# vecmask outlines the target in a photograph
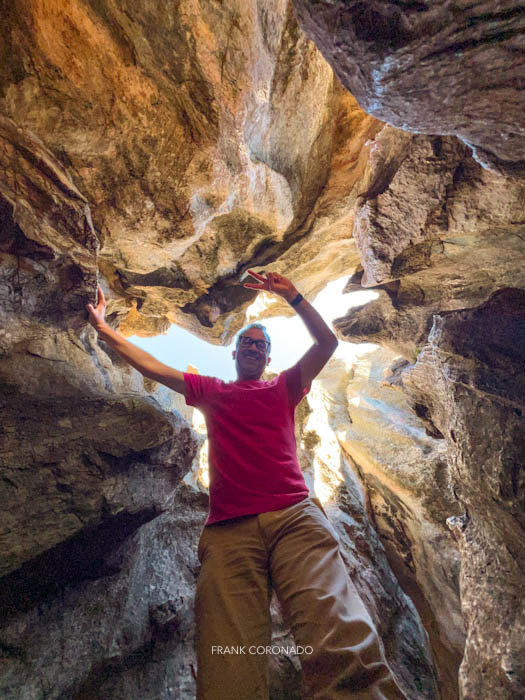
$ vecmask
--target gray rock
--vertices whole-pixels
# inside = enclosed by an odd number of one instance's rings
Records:
[[[449,441],[453,449],[448,477],[463,511],[461,516],[448,520],[457,540],[461,555],[461,603],[467,627],[466,649],[460,672],[461,693],[464,698],[492,697],[516,699],[523,696],[523,671],[521,661],[524,655],[523,629],[525,612],[521,593],[522,585],[524,507],[523,420],[525,388],[523,384],[523,342],[525,330],[525,291],[508,288],[495,294],[484,304],[477,308],[436,314],[429,342],[403,382],[414,400],[427,406],[432,419]]]
[[[472,148],[475,158],[485,166],[507,174],[523,174],[525,165],[525,125],[523,109],[523,33],[525,26],[523,7],[517,0],[462,2],[436,2],[432,0],[404,3],[388,0],[293,0],[302,27],[323,53],[345,86],[354,94],[365,111],[401,129],[428,134],[455,134]]]

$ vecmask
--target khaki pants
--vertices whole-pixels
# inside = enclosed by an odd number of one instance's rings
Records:
[[[297,645],[306,648],[300,656],[303,672],[316,700],[365,699],[403,699],[383,658],[374,626],[354,588],[339,552],[338,537],[317,499],[307,498],[299,503],[281,510],[239,518],[205,527],[199,543],[200,572],[197,584],[196,604],[197,700],[268,700],[268,659],[264,648],[271,646],[271,626],[269,607],[273,586],[293,632]]]

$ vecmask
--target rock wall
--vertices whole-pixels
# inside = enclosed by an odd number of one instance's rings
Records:
[[[460,609],[459,575],[460,571],[460,558],[456,543],[446,525],[446,520],[451,514],[460,513],[447,479],[447,449],[443,440],[429,434],[399,387],[394,375],[385,369],[396,363],[395,354],[381,347],[361,353],[357,359],[334,359],[319,377],[326,398],[321,406],[315,406],[318,416],[327,413],[327,421],[336,437],[336,445],[355,480],[359,482],[366,497],[367,512],[380,538],[393,571],[403,589],[414,603],[427,630],[443,697],[457,697],[458,689],[457,676],[465,641],[465,631]],[[336,449],[332,447],[324,461],[329,464]]]
[[[386,126],[375,140],[372,150],[375,164],[364,193],[359,197],[353,234],[361,256],[363,270],[355,276],[347,288],[373,287],[379,290],[380,298],[338,325],[344,336],[388,345],[410,359],[428,337],[434,312],[478,305],[499,288],[523,284],[523,206],[525,187],[523,181],[494,175],[477,165],[457,140],[451,138],[402,135]]]
[[[202,441],[181,398],[143,379],[101,342],[86,321],[85,303],[94,302],[97,278],[109,297],[109,320],[125,334],[153,335],[175,322],[215,343],[227,342],[241,325],[254,293],[239,286],[238,277],[248,266],[269,267],[291,277],[309,299],[331,280],[348,274],[347,292],[365,287],[376,289],[378,299],[336,321],[340,341],[379,343],[383,348],[355,362],[334,359],[299,412],[301,459],[310,483],[330,501],[326,509],[339,530],[348,568],[381,631],[388,657],[409,698],[519,699],[524,694],[523,611],[520,592],[523,563],[523,318],[525,202],[522,173],[521,12],[515,2],[499,3],[497,12],[481,3],[310,2],[311,16],[298,0],[299,17],[367,110],[418,135],[386,126],[363,112],[298,26],[290,2],[145,2],[17,0],[3,8],[0,72],[0,400],[2,415],[0,450],[0,608],[0,687],[5,698],[190,698],[194,694],[191,602],[197,569],[196,546],[207,500],[193,473]],[[307,697],[296,658],[272,658],[272,699]],[[261,301],[261,314],[292,313],[281,304]],[[275,639],[289,638],[274,600]]]
[[[460,672],[460,682],[464,698],[491,697],[520,698],[525,691],[523,640],[525,612],[522,596],[524,553],[523,549],[524,505],[524,434],[523,430],[524,382],[525,293],[523,289],[502,289],[477,308],[441,313],[435,316],[428,343],[403,382],[414,401],[424,406],[452,448],[448,476],[462,513],[448,520],[458,542],[462,560],[460,583],[462,608],[467,627],[466,649]]]
[[[523,174],[525,163],[523,92],[525,14],[520,0],[500,0],[496,3],[489,0],[438,2],[431,0],[404,2],[391,0],[294,0],[301,25],[327,58],[344,85],[354,94],[365,111],[399,128],[419,133],[455,135],[472,148],[475,158],[486,167],[508,174]]]
[[[457,535],[461,557],[460,594],[467,636],[459,677],[460,698],[519,698],[523,692],[521,661],[523,646],[518,630],[522,629],[524,611],[518,595],[525,553],[517,541],[523,542],[523,453],[520,435],[523,431],[522,354],[525,326],[523,314],[524,254],[523,182],[483,171],[453,139],[402,136],[402,156],[385,179],[378,177],[358,203],[354,233],[360,249],[363,269],[352,276],[346,290],[358,289],[363,282],[379,290],[379,298],[335,321],[340,338],[378,342],[404,357],[393,365],[390,382],[404,391],[430,437],[445,441],[440,480],[425,480],[435,505],[442,501],[438,492],[445,487],[453,495],[429,519],[441,527],[450,508],[449,522]],[[388,505],[389,519],[406,521],[405,502],[393,506],[384,473],[393,455],[382,458],[382,474],[375,488]],[[376,139],[378,145],[385,134],[388,138],[387,161],[391,156],[391,135],[388,127]],[[415,577],[425,596],[426,583],[420,569]],[[485,621],[500,614],[500,622],[487,628]],[[457,637],[457,627],[447,622],[444,626]],[[363,450],[362,443],[355,449],[359,464]],[[422,538],[430,546],[430,530]],[[442,580],[439,586],[442,593],[448,588]],[[441,568],[447,559],[442,550]]]
[[[69,539],[46,568],[30,571],[24,566],[15,576],[2,578],[2,697],[11,700],[30,700],[47,697],[80,700],[107,698],[194,698],[193,597],[198,566],[196,544],[206,502],[180,491],[174,496],[171,488],[173,508],[160,515],[156,513],[142,518],[118,517],[73,543]],[[10,590],[13,598],[5,610],[5,600]],[[47,585],[35,595],[34,586],[42,587],[43,577]],[[31,574],[36,574],[37,583],[31,580]]]

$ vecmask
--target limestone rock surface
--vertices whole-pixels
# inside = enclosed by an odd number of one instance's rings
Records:
[[[192,464],[198,441],[169,396],[146,392],[142,378],[96,342],[96,333],[85,321],[84,306],[96,281],[99,245],[86,198],[79,192],[56,157],[35,136],[4,117],[0,123],[0,226],[0,274],[2,326],[0,332],[0,506],[0,609],[0,696],[29,699],[87,697],[81,694],[104,678],[123,675],[118,692],[107,691],[114,697],[134,697],[142,681],[142,667],[148,663],[153,697],[166,681],[154,662],[154,627],[148,615],[159,607],[161,612],[174,601],[180,616],[180,638],[166,665],[166,674],[175,688],[180,681],[182,698],[191,676],[178,677],[191,636],[180,577],[172,576],[167,590],[153,585],[171,542],[155,537],[153,547],[148,538],[174,503],[174,491]]]
[[[371,149],[372,161],[365,191],[358,200],[354,229],[354,235],[364,269],[347,284],[347,290],[359,288],[363,285],[378,289],[379,299],[335,322],[342,338],[382,343],[413,361],[428,336],[434,312],[477,306],[499,289],[509,286],[525,286],[524,258],[525,254],[525,220],[523,214],[525,187],[523,181],[499,176],[482,169],[456,139],[402,134],[386,126],[377,136]]]
[[[116,521],[80,544],[76,560],[71,561],[72,549],[64,550],[55,561],[55,566],[63,570],[76,564],[81,557],[82,545],[92,554],[96,550],[98,557],[86,563],[83,573],[76,569],[68,581],[56,581],[56,572],[48,571],[48,579],[55,584],[55,590],[34,591],[34,601],[27,600],[30,582],[12,592],[11,609],[3,609],[1,634],[3,655],[0,682],[1,696],[7,700],[35,700],[39,698],[67,698],[71,700],[128,699],[132,697],[148,697],[164,700],[193,697],[195,693],[195,661],[193,647],[193,595],[198,566],[196,544],[205,514],[206,499],[182,487],[172,498],[177,508],[146,521]],[[5,585],[1,590],[5,601]]]
[[[2,213],[2,330],[0,336],[0,369],[2,424],[2,495],[1,538],[3,552],[1,574],[5,574],[88,528],[93,528],[119,513],[159,512],[168,505],[170,492],[190,466],[195,445],[189,428],[172,409],[144,396],[142,379],[135,373],[115,371],[110,359],[95,343],[95,332],[84,323],[83,307],[88,287],[95,283],[97,242],[87,204],[59,164],[37,139],[22,132],[9,120],[4,120],[2,158],[7,177],[1,183]]]
[[[319,377],[326,397],[322,407],[315,406],[318,412],[326,411],[340,451],[365,493],[368,513],[381,539],[390,565],[403,589],[413,601],[427,630],[439,681],[442,697],[456,697],[458,691],[457,676],[465,641],[465,631],[460,609],[459,575],[460,558],[456,543],[446,525],[447,517],[461,513],[447,479],[448,448],[445,440],[428,434],[423,421],[413,412],[411,404],[395,384],[393,375],[386,368],[400,365],[391,351],[376,347],[349,361],[333,359]]]
[[[249,265],[266,265],[288,252],[289,263],[282,262],[280,271],[293,272],[298,249],[307,253],[309,264],[302,275],[309,290],[320,290],[319,270],[336,277],[359,263],[348,229],[352,226],[354,187],[367,163],[363,144],[380,128],[377,120],[364,114],[340,85],[323,57],[298,28],[293,9],[287,0],[253,3],[243,1],[159,3],[161,2],[54,2],[16,3],[8,8],[1,28],[6,55],[0,74],[0,111],[15,120],[22,132],[35,134],[51,150],[90,205],[100,244],[98,266],[108,291],[110,316],[123,332],[147,335],[165,331],[173,321],[218,343],[230,337],[241,326],[239,313],[224,326],[227,316],[251,302],[256,294],[239,286],[239,276]]]
[[[523,174],[525,169],[525,117],[523,113],[525,21],[523,6],[519,0],[488,0],[440,2],[433,0],[402,2],[390,0],[293,0],[301,25],[326,57],[343,83],[357,99],[365,111],[401,129],[428,134],[454,134],[472,148],[475,158],[486,167],[509,174]]]
[[[523,181],[498,176],[480,168],[453,140],[404,135],[401,141],[386,129],[375,138],[378,144],[386,136],[386,178],[373,178],[356,214],[355,231],[364,269],[351,277],[346,290],[359,289],[363,283],[378,290],[379,298],[367,305],[353,310],[335,322],[340,338],[377,342],[404,356],[393,372],[392,383],[409,394],[412,407],[431,437],[445,441],[439,488],[428,476],[421,481],[431,491],[440,488],[452,493],[450,521],[457,535],[460,555],[460,596],[466,630],[466,646],[459,676],[460,698],[494,697],[515,699],[522,694],[521,659],[524,651],[520,635],[523,611],[516,587],[521,579],[524,554],[517,542],[523,542],[523,452],[521,439],[523,362],[521,356],[525,326],[523,318],[524,260]],[[403,509],[388,494],[392,441],[387,454],[378,460],[382,474],[372,492],[372,503],[385,501],[389,508],[379,507],[378,526],[387,536],[392,527],[385,515],[404,522]],[[363,461],[365,480],[378,466],[369,458],[381,451],[375,444],[371,455],[361,440],[348,448],[358,464]],[[426,514],[434,525],[419,540],[428,551],[433,527],[442,525],[446,510]],[[502,623],[488,626],[482,621],[493,618],[497,610],[502,611]],[[443,628],[458,640],[459,625],[448,623]],[[402,485],[396,483],[395,497],[405,503]],[[413,542],[413,522],[402,530]],[[396,557],[403,559],[403,547],[398,541]],[[484,473],[474,489],[473,474]],[[441,595],[448,587],[440,583]],[[445,555],[437,563],[444,567]],[[420,462],[421,477],[425,470]]]
[[[342,358],[333,358],[313,383],[311,391],[299,406],[297,432],[300,462],[311,492],[323,502],[325,511],[339,534],[344,559],[355,587],[375,623],[385,649],[386,656],[398,683],[408,699],[437,698],[440,694],[431,656],[431,645],[412,598],[405,594],[397,579],[380,535],[374,527],[372,514],[368,506],[368,497],[359,476],[359,471],[345,447],[344,432],[349,420],[347,398],[345,390],[351,370]]]
[[[435,317],[429,340],[416,364],[407,374],[404,384],[414,400],[426,406],[429,415],[452,446],[452,459],[449,465],[449,480],[463,513],[450,519],[449,524],[457,539],[462,560],[460,582],[462,607],[467,627],[467,642],[460,673],[462,696],[466,698],[491,697],[519,699],[525,691],[525,679],[523,665],[525,611],[522,594],[525,554],[523,542],[524,514],[524,382],[525,294],[524,289],[502,289],[477,308],[442,313]]]

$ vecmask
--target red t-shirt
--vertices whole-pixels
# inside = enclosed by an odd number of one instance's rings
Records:
[[[184,373],[186,389],[186,403],[201,410],[205,416],[209,441],[210,509],[206,525],[238,516],[262,513],[281,509],[299,502],[309,495],[297,458],[294,425],[294,409],[310,388],[300,389],[300,368],[297,364],[270,381],[256,380],[225,382],[216,378],[188,373]]]

